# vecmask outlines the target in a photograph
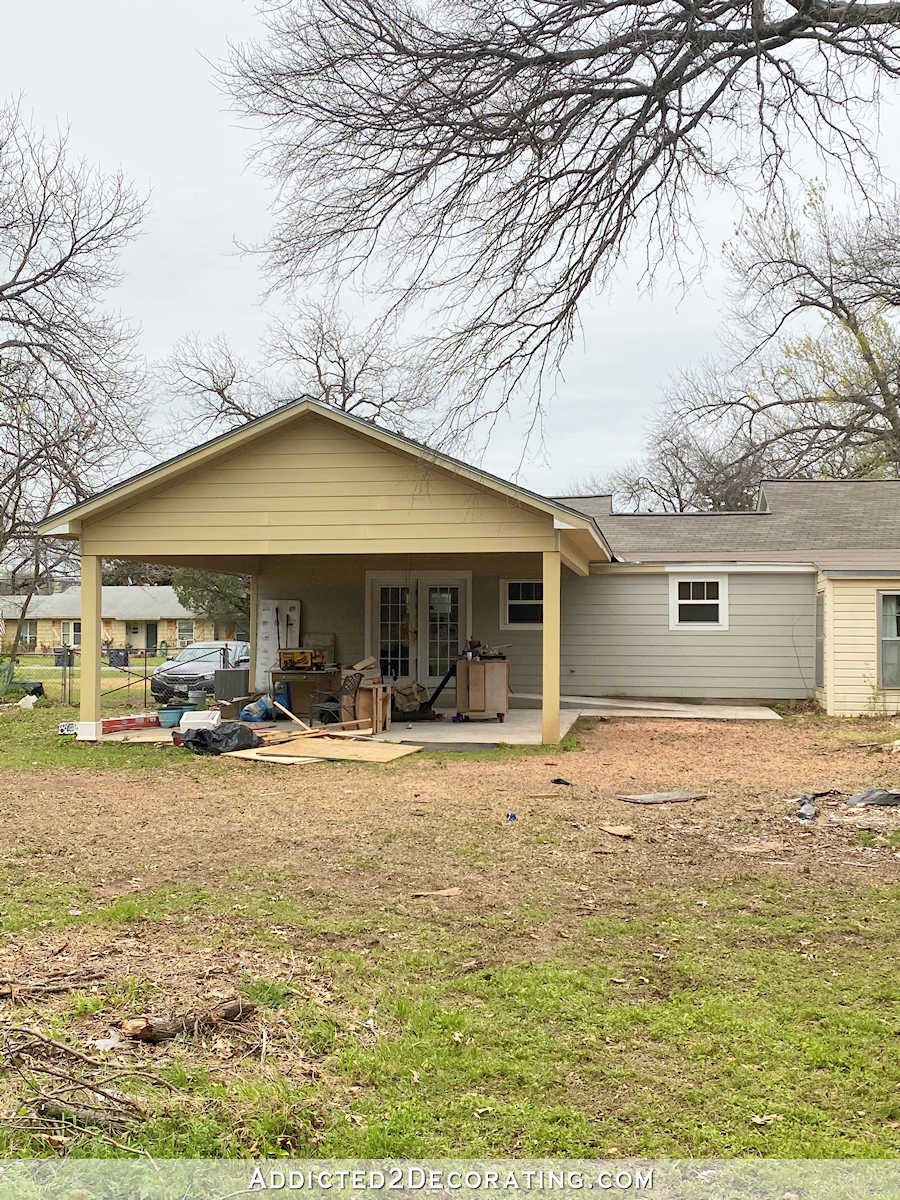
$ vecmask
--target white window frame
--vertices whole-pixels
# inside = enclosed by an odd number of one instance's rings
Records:
[[[62,619],[60,626],[60,630],[61,644],[73,647],[80,647],[82,634],[81,619]],[[75,626],[79,627],[77,631],[78,635],[77,642],[75,639]]]
[[[885,636],[883,630],[883,601],[885,597],[900,595],[900,591],[893,589],[885,589],[877,591],[877,669],[878,689],[884,691],[898,691],[897,685],[887,684],[884,678],[884,659],[883,655],[885,642],[898,640],[894,638]]]
[[[189,645],[196,639],[196,623],[195,619],[189,618],[176,619],[176,641],[179,647]],[[183,638],[180,630],[180,626],[189,622],[191,625],[191,633],[189,638]]]
[[[728,575],[703,572],[696,572],[672,574],[668,575],[669,587],[669,630],[680,632],[728,631],[729,626],[729,606]],[[713,582],[718,584],[719,592],[718,602],[719,612],[719,620],[715,622],[679,622],[679,603],[712,603],[708,601],[678,601],[679,583]]]
[[[516,578],[514,579],[500,579],[499,584],[499,629],[504,631],[509,630],[543,630],[543,622],[535,623],[510,623],[508,619],[509,605],[509,583],[543,583],[543,579],[531,579]],[[536,603],[533,601],[523,601],[520,603]],[[543,598],[541,604],[543,608]]]

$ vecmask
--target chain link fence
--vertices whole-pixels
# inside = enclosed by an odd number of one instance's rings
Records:
[[[50,653],[21,651],[13,661],[7,660],[0,665],[0,680],[14,693],[19,691],[34,692],[39,684],[49,699],[67,705],[79,704],[82,663],[81,651],[76,647],[57,647]],[[104,700],[120,701],[124,704],[139,704],[144,707],[151,703],[150,677],[157,666],[166,661],[164,657],[139,651],[112,648],[101,653],[101,689]]]

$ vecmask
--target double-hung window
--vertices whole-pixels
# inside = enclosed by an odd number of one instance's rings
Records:
[[[879,658],[880,670],[880,686],[885,689],[900,689],[900,592],[880,593],[880,654]]]
[[[177,619],[177,640],[180,646],[186,645],[194,640],[195,628],[193,619]]]
[[[686,576],[670,575],[669,580],[669,627],[673,630],[723,630],[728,628],[728,576]]]
[[[541,580],[500,580],[500,629],[541,629],[543,621],[543,585]]]
[[[61,623],[61,640],[63,645],[76,647],[81,645],[81,620],[63,620]]]

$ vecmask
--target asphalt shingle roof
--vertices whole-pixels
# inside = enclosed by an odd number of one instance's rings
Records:
[[[111,585],[102,587],[101,610],[103,618],[130,621],[189,618],[199,615],[184,607],[177,598],[173,587],[164,585]],[[79,619],[81,610],[79,585],[75,585],[55,593],[35,595],[29,604],[27,616],[33,618]],[[0,597],[0,609],[5,617],[17,615],[21,610],[21,597]]]
[[[896,569],[900,574],[900,479],[869,481],[765,481],[762,486],[760,511],[736,513],[668,514],[657,513],[611,514],[609,496],[567,497],[562,502],[594,516],[618,558],[627,561],[734,561],[811,562],[828,569]]]

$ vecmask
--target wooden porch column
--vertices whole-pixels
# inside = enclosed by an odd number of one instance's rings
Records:
[[[559,551],[549,551],[542,554],[543,608],[542,654],[542,740],[544,744],[557,744],[560,739],[560,617],[561,557]]]
[[[258,599],[259,593],[258,576],[255,572],[250,576],[249,591],[249,625],[250,647],[249,685],[251,691],[255,689],[258,637],[257,631],[258,615]]]
[[[79,740],[97,740],[101,734],[101,592],[102,560],[99,556],[81,553],[81,568],[80,608],[81,616],[80,677],[80,717],[77,736]]]

